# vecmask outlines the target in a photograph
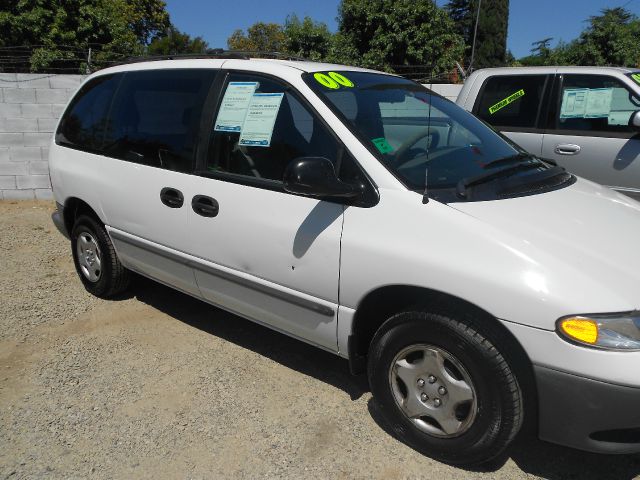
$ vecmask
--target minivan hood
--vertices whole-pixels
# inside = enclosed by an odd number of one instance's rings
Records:
[[[547,271],[566,272],[563,278],[556,276],[555,288],[567,288],[590,285],[589,290],[583,292],[585,296],[597,295],[614,311],[640,309],[640,203],[607,188],[579,178],[576,183],[566,188],[541,194],[509,199],[483,202],[449,203],[449,206],[493,227],[498,235],[521,240],[527,247],[527,254],[535,258]],[[599,313],[595,312],[567,312],[572,313]]]

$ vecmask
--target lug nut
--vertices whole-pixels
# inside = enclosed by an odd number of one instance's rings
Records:
[[[423,387],[425,385],[425,381],[423,379],[419,379],[417,380],[417,384],[419,387]]]
[[[436,378],[435,376],[431,375],[428,378],[428,382],[431,384],[435,383],[437,379]]]
[[[439,398],[435,398],[434,401],[434,405],[435,407],[439,407],[441,404],[442,403],[440,399]]]
[[[446,388],[444,386],[440,386],[438,389],[438,393],[441,395],[445,395],[447,392]]]
[[[421,400],[424,402],[426,402],[429,398],[427,394],[423,393],[421,395]]]

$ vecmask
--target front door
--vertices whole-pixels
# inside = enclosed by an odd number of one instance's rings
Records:
[[[554,160],[569,171],[592,181],[612,187],[640,199],[640,137],[637,131],[629,126],[629,119],[634,111],[640,110],[640,99],[622,82],[617,78],[604,75],[564,74],[552,123],[544,138],[542,156]]]
[[[283,191],[282,180],[285,167],[297,157],[325,157],[331,160],[339,172],[341,159],[347,156],[337,140],[321,122],[314,111],[289,87],[272,78],[246,73],[230,73],[222,89],[220,105],[211,118],[209,147],[187,201],[192,203],[188,225],[190,254],[198,259],[194,265],[196,281],[205,299],[228,310],[332,351],[338,349],[336,340],[340,249],[344,205],[290,194]]]

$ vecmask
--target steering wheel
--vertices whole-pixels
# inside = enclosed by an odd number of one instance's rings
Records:
[[[421,131],[412,136],[403,143],[396,151],[395,157],[395,161],[396,165],[400,164],[403,156],[405,155],[410,148],[420,140],[426,137],[430,136],[432,137],[431,141],[428,146],[429,149],[437,147],[439,143],[440,139],[440,135],[438,131],[428,128]]]

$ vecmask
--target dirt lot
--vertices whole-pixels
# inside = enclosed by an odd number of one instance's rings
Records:
[[[470,478],[629,479],[640,475],[640,455],[614,457],[585,454],[534,440],[521,440],[494,471],[472,471],[449,467],[421,455],[386,434],[363,377],[350,377],[346,361],[273,332],[147,280],[138,280],[129,295],[114,301],[101,301],[86,294],[75,274],[67,241],[55,229],[50,220],[52,202],[6,202],[0,202],[0,478],[375,478],[384,479],[407,478],[446,479]]]

